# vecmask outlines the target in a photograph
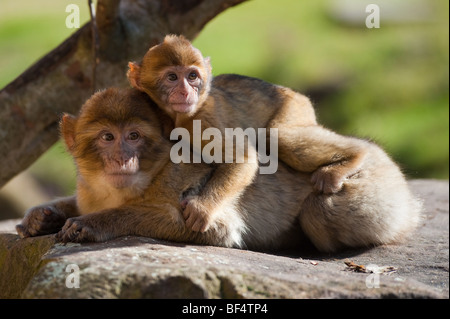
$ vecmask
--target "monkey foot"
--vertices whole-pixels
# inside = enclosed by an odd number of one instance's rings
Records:
[[[24,218],[22,222],[16,226],[16,230],[22,239],[23,238],[49,234],[57,232],[63,226],[66,219],[63,213],[59,211],[53,206],[39,206],[37,207],[31,208]]]
[[[313,173],[311,177],[311,181],[313,184],[313,188],[318,194],[322,193],[327,195],[337,193],[342,189],[345,178],[341,173],[329,166],[325,166],[318,169]]]
[[[95,233],[91,227],[87,225],[87,223],[83,220],[83,216],[77,217],[67,219],[66,223],[64,225],[61,230],[57,233],[56,237],[59,241],[64,242],[88,242],[97,241],[96,238]]]

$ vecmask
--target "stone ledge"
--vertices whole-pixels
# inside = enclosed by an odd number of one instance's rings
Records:
[[[447,181],[415,180],[410,182],[412,190],[425,200],[425,213],[420,227],[406,244],[377,247],[369,250],[354,250],[338,254],[326,255],[312,252],[278,255],[218,247],[178,244],[143,237],[125,237],[103,243],[77,244],[56,244],[52,235],[20,240],[12,228],[19,221],[13,220],[0,223],[0,268],[0,298],[449,298],[449,185]],[[360,265],[393,266],[396,272],[373,274],[350,271],[344,262],[346,259]],[[73,263],[79,268],[79,288],[67,288],[66,283],[72,273],[65,268]]]

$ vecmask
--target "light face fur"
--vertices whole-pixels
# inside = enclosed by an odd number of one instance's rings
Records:
[[[175,164],[170,161],[169,154],[172,143],[164,138],[166,118],[151,101],[142,94],[133,90],[108,89],[93,96],[85,105],[77,118],[67,118],[61,122],[63,135],[79,169],[76,196],[55,201],[30,209],[21,224],[16,227],[19,234],[24,237],[55,233],[60,240],[77,242],[102,241],[126,235],[145,236],[175,241],[259,250],[278,249],[301,245],[305,234],[319,250],[331,252],[350,247],[363,247],[396,242],[408,236],[418,223],[421,205],[411,194],[404,178],[397,165],[375,144],[354,138],[341,136],[317,126],[309,128],[321,139],[320,134],[347,147],[362,145],[366,148],[367,154],[358,172],[346,179],[340,191],[335,194],[317,193],[311,183],[311,174],[296,172],[281,163],[277,172],[272,175],[258,175],[239,196],[230,198],[217,209],[216,217],[207,231],[197,232],[186,226],[180,203],[187,197],[196,196],[210,181],[217,168],[204,164]],[[139,160],[139,173],[145,185],[138,187],[132,183],[120,188],[104,179],[101,183],[94,177],[104,175],[105,165],[98,149],[87,145],[96,145],[103,131],[97,129],[97,134],[87,134],[84,123],[101,121],[114,132],[119,128],[130,126],[141,133],[145,147],[132,147]],[[109,122],[103,113],[103,108],[122,114],[119,122]]]

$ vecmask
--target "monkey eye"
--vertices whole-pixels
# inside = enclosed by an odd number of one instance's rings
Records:
[[[105,141],[113,141],[114,139],[114,135],[111,133],[106,133],[102,135],[101,138]]]
[[[140,138],[140,134],[137,132],[131,132],[128,137],[128,139],[134,141],[139,139]]]
[[[176,74],[172,73],[170,73],[169,75],[168,73],[168,77],[167,75],[169,81],[173,81],[172,82],[177,80],[178,78]]]
[[[199,77],[198,76],[196,72],[191,72],[188,77],[190,81],[191,80],[195,80]]]

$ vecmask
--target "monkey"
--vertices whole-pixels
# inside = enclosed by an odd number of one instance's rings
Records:
[[[205,57],[184,36],[168,35],[163,42],[150,48],[143,58],[141,63],[130,62],[127,76],[132,87],[148,94],[156,103],[173,120],[175,127],[185,127],[193,137],[193,122],[200,119],[203,132],[210,128],[217,128],[223,132],[227,128],[239,127],[248,128],[278,128],[278,151],[279,159],[298,171],[312,174],[311,181],[316,192],[327,194],[339,193],[348,178],[360,170],[368,151],[366,143],[349,141],[318,124],[313,106],[307,97],[288,88],[271,84],[258,79],[230,74],[212,77],[210,59]],[[218,165],[216,171],[199,195],[188,199],[183,214],[189,227],[196,231],[203,232],[207,230],[221,204],[240,194],[254,180],[258,167],[256,149],[249,148],[242,163],[237,163]]]
[[[419,222],[421,203],[411,193],[399,168],[380,147],[373,143],[347,136],[348,143],[355,140],[365,144],[368,154],[361,171],[349,177],[341,191],[333,194],[317,193],[310,181],[312,173],[298,172],[281,162],[275,174],[259,174],[241,194],[230,199],[219,208],[209,228],[204,232],[195,231],[186,226],[181,204],[186,197],[197,196],[214,175],[216,168],[208,163],[172,163],[169,154],[173,144],[164,133],[173,126],[171,119],[144,93],[132,88],[125,89],[109,88],[93,95],[82,107],[78,116],[64,115],[60,123],[61,135],[67,149],[74,159],[77,170],[77,186],[76,195],[31,208],[16,229],[22,238],[47,234],[56,234],[57,239],[63,242],[100,242],[127,235],[143,236],[179,242],[265,251],[301,247],[308,239],[319,251],[332,252],[355,247],[366,247],[397,242],[407,237]]]
[[[54,231],[61,228],[67,218],[76,216],[95,210],[97,204],[104,208],[103,198],[110,198],[109,203],[114,207],[125,201],[127,197],[134,198],[136,194],[140,194],[150,180],[146,174],[151,174],[158,167],[151,164],[153,160],[157,159],[162,150],[150,146],[161,144],[151,140],[152,136],[159,136],[151,131],[162,124],[163,129],[170,128],[164,120],[164,115],[160,113],[159,120],[160,124],[155,125],[156,117],[141,111],[146,111],[148,102],[135,92],[128,94],[113,94],[108,91],[94,96],[88,100],[81,111],[82,117],[78,120],[68,114],[63,115],[60,125],[60,130],[69,153],[76,159],[78,173],[77,190],[77,196],[72,196],[60,201],[33,208],[25,216],[32,214],[33,218],[25,218],[21,224],[16,227],[19,234],[24,237],[33,236]],[[125,113],[128,105],[141,105]],[[141,155],[138,150],[143,147],[149,151]],[[43,228],[36,226],[35,223],[47,225]],[[108,100],[112,98],[119,98],[115,103]],[[117,106],[109,110],[108,105]]]

